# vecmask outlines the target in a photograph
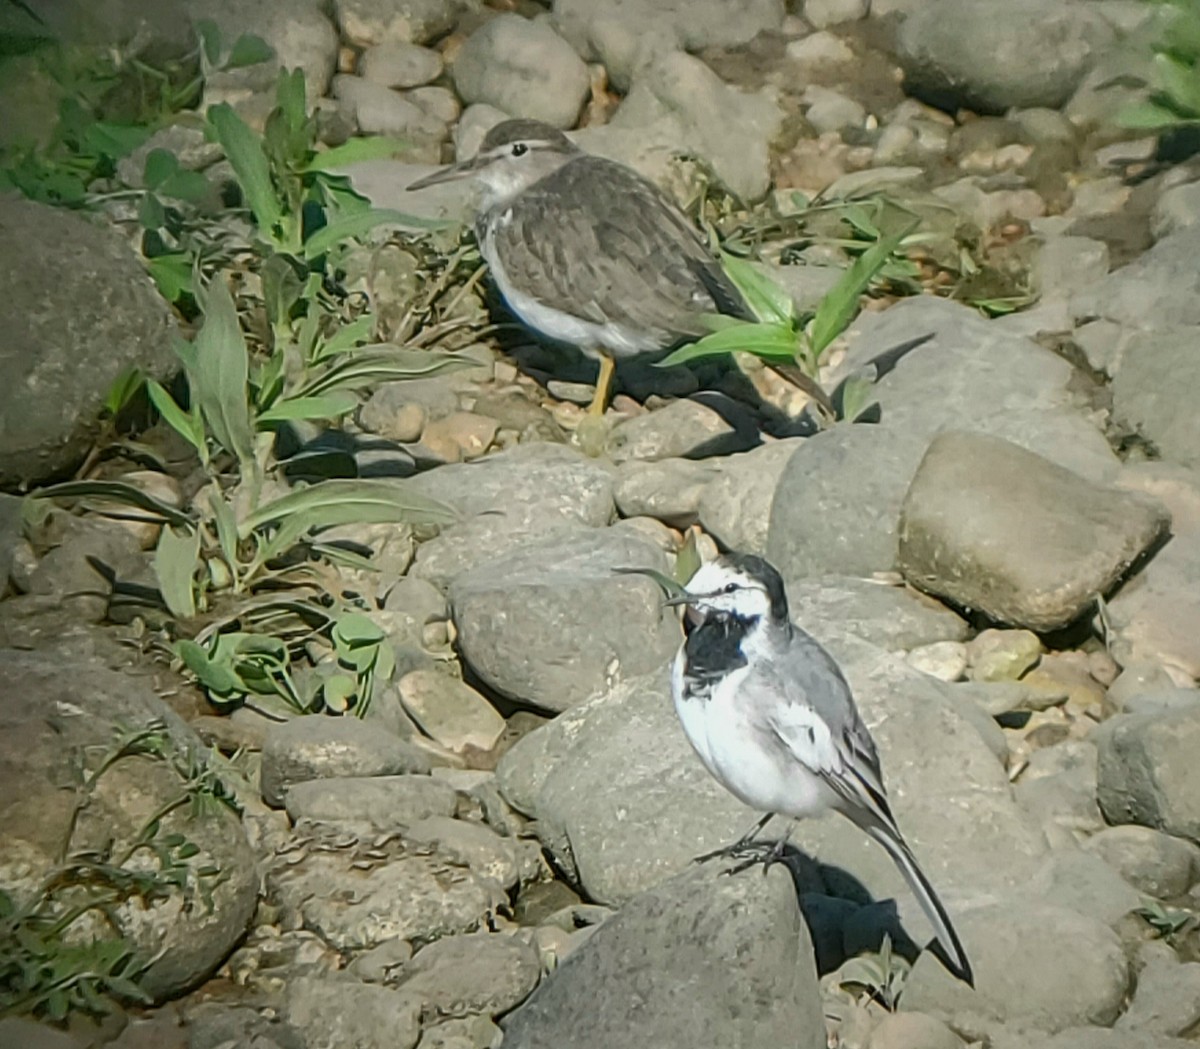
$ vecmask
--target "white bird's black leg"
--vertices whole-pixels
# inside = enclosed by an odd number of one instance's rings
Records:
[[[761,853],[764,846],[753,841],[773,817],[775,813],[767,813],[753,824],[741,837],[731,844],[696,857],[694,862],[702,863],[715,858],[729,856],[744,856],[750,853],[757,855]]]
[[[789,825],[783,836],[773,843],[754,843],[743,847],[746,858],[723,872],[728,877],[761,863],[765,877],[771,866],[782,861],[788,844],[792,827]]]

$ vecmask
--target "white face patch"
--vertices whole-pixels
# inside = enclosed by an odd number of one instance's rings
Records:
[[[768,617],[771,610],[771,600],[763,583],[718,561],[713,561],[701,567],[687,584],[687,591],[702,598],[694,604],[702,610],[729,613],[744,619]]]

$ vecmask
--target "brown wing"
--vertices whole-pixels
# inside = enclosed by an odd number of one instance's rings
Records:
[[[686,218],[659,189],[624,166],[597,157],[583,157],[568,163],[527,190],[503,210],[512,212],[511,220],[497,224],[493,237],[509,282],[544,305],[596,323],[622,323],[660,336],[664,347],[683,337],[703,334],[706,329],[697,318],[702,313],[724,313],[748,318],[749,312],[741,296]],[[603,196],[596,200],[596,186],[603,187]]]

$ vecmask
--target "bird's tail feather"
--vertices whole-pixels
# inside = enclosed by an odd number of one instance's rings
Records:
[[[970,986],[974,986],[973,971],[961,942],[945,909],[931,884],[921,869],[911,850],[898,830],[883,823],[872,821],[864,830],[887,850],[906,880],[935,931],[938,957],[950,972]]]

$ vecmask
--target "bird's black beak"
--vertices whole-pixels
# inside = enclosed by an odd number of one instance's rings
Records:
[[[475,157],[446,167],[408,185],[405,191],[415,191],[467,177],[473,174],[485,165],[487,158]]]

